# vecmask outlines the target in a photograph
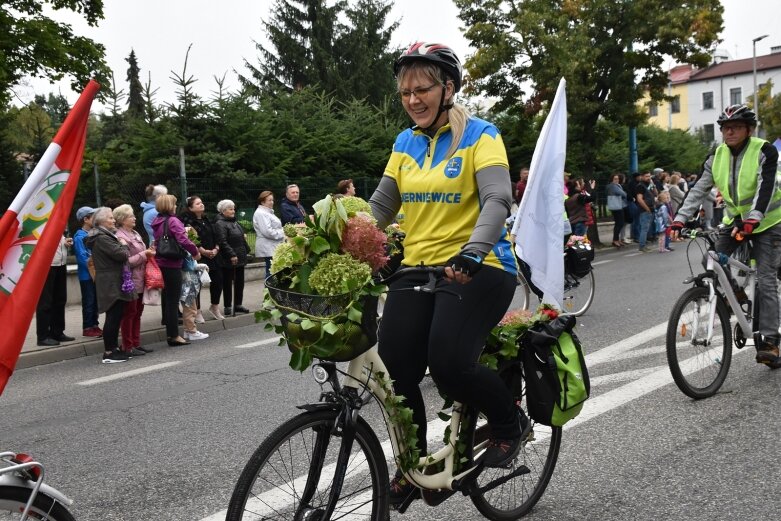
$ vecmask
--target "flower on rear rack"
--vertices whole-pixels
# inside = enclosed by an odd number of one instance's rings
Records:
[[[486,349],[480,358],[480,362],[489,367],[494,369],[498,367],[499,358],[510,359],[517,357],[518,353],[518,341],[527,331],[537,323],[552,321],[558,317],[559,311],[551,305],[543,303],[534,312],[518,309],[508,311],[496,326],[492,329],[486,342]]]

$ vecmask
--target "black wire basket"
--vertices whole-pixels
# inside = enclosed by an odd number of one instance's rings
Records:
[[[280,277],[275,274],[266,279],[266,286],[272,300],[282,313],[281,322],[289,349],[293,352],[304,348],[309,349],[313,356],[324,360],[340,362],[352,360],[372,347],[377,343],[377,312],[378,298],[373,296],[358,296],[358,291],[332,296],[324,296],[298,293],[284,288],[284,273]],[[332,342],[327,345],[317,340],[321,338],[322,325],[330,321],[338,328],[331,336],[340,340],[335,347]],[[356,299],[363,311],[361,323],[353,322],[347,318],[346,310]],[[305,318],[315,323],[315,327],[305,330],[300,326]],[[299,319],[291,320],[286,316],[292,312],[301,315]]]

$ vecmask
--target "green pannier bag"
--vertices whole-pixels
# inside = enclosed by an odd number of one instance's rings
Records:
[[[590,382],[580,342],[574,332],[575,318],[570,316],[558,318],[548,323],[539,324],[529,329],[521,340],[521,355],[526,385],[526,398],[529,415],[536,421],[545,425],[560,427],[579,414],[590,392]]]

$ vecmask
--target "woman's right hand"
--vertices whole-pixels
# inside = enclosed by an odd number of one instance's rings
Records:
[[[238,264],[238,257],[234,256],[230,258],[231,264],[235,266]]]

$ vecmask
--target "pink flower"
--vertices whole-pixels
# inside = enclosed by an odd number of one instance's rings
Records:
[[[518,310],[512,310],[507,312],[504,316],[499,323],[499,326],[518,325],[529,323],[531,318],[533,315],[530,311],[526,310],[516,309]]]
[[[357,260],[368,263],[374,273],[385,265],[389,258],[386,254],[386,247],[387,236],[383,231],[379,230],[371,217],[360,213],[348,219],[342,234],[341,251],[349,254]]]

